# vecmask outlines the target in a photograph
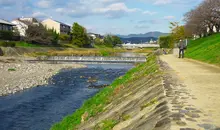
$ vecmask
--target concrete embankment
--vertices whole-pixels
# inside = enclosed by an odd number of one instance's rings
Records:
[[[28,88],[35,87],[39,85],[43,85],[48,83],[48,79],[58,72],[59,72],[60,69],[67,68],[77,68],[84,67],[84,65],[74,64],[53,64],[37,63],[33,64],[25,62],[16,58],[9,58],[1,57],[0,60],[0,75],[1,73],[0,80],[0,96],[21,91]]]
[[[150,56],[147,62],[139,65],[135,68],[131,70],[124,76],[114,81],[112,85],[104,89],[94,97],[85,102],[85,104],[78,110],[74,114],[67,117],[61,122],[55,125],[51,128],[52,130],[69,129],[88,130],[95,129],[102,130],[106,129],[121,130],[170,130],[170,121],[169,116],[170,114],[166,98],[163,82],[162,74],[159,70],[159,66],[157,60],[155,56]]]

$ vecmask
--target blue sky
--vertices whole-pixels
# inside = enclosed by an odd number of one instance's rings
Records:
[[[103,34],[124,34],[145,33],[150,31],[154,31],[169,32],[169,21],[175,21],[182,22],[183,17],[185,13],[199,4],[203,0],[0,0],[0,17],[7,20],[11,20],[22,16],[27,17],[36,17],[42,20],[47,18],[51,18],[71,25],[75,22],[77,22],[87,28],[88,32],[91,32]]]

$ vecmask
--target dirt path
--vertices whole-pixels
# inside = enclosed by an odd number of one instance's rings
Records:
[[[172,124],[172,130],[184,130],[187,128],[192,128],[187,130],[220,130],[220,68],[194,61],[186,59],[180,59],[176,57],[178,56],[172,55],[160,56],[160,58],[164,67],[161,68],[168,74],[164,78],[168,85],[166,89],[168,97],[171,98],[170,108],[173,113],[171,117],[173,119]]]

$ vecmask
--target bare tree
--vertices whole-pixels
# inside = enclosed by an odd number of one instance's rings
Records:
[[[186,30],[189,34],[200,35],[200,36],[205,35],[213,34],[215,31],[219,32],[220,28],[220,0],[204,0],[199,6],[192,10],[186,13],[185,16],[186,25],[185,26]]]

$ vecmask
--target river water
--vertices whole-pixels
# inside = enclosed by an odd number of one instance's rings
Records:
[[[125,74],[134,65],[124,64],[99,64],[101,65],[95,64],[91,65],[87,65],[87,68],[66,70],[61,70],[61,72],[50,79],[49,85],[36,87],[11,95],[0,97],[0,130],[48,130],[53,124],[62,120],[66,116],[72,113],[82,105],[85,100],[95,95],[101,89],[93,88],[88,88],[92,84],[88,82],[88,79],[96,79],[93,85],[111,84],[113,80]]]

